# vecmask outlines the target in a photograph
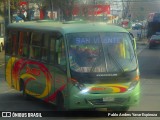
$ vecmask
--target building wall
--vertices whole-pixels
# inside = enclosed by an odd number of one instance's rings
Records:
[[[132,2],[130,5],[130,11],[132,19],[133,20],[142,20],[146,19],[149,13],[156,12],[160,12],[160,1],[156,1],[152,0],[154,1],[144,2]]]

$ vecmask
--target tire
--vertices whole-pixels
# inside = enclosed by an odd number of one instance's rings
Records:
[[[149,49],[152,49],[152,47],[149,43]]]
[[[21,88],[22,86],[22,93],[23,97],[25,100],[29,100],[30,98],[30,97],[26,92],[26,90],[24,82],[22,82],[21,86],[22,84]]]
[[[56,97],[56,110],[59,111],[65,111],[64,104],[64,98],[62,94],[62,93],[59,92]]]

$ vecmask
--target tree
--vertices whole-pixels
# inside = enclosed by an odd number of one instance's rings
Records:
[[[59,9],[60,9],[60,10],[63,15],[63,19],[66,20],[72,20],[72,13],[74,5],[74,4],[76,0],[47,0],[49,1],[54,4],[50,4],[52,5],[52,7]]]

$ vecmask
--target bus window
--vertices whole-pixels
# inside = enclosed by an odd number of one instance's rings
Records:
[[[48,43],[50,35],[49,34],[45,34],[43,39],[42,42],[42,53],[41,60],[45,62],[47,62],[48,54],[48,50],[49,46],[48,48]]]
[[[10,56],[12,49],[12,35],[13,34],[9,33],[6,43],[6,49],[5,50],[6,54],[9,54]]]
[[[101,33],[100,35],[93,33],[73,33],[75,34],[70,34],[67,36],[69,44],[69,58],[71,70],[78,72],[113,72],[124,71],[132,70],[136,68],[136,61],[134,53],[134,51],[132,48],[131,40],[129,36],[129,34],[123,33]]]
[[[51,58],[49,60],[51,64],[54,64],[54,50],[55,46],[54,48],[55,44],[55,38],[51,38],[50,45],[50,54],[49,58]]]
[[[61,36],[60,38],[61,34],[55,32],[55,33],[52,34],[50,41],[50,54],[49,58],[50,64],[59,64],[60,66],[60,55],[63,55],[61,54],[62,52],[62,45],[64,45],[64,41],[63,40]]]
[[[18,55],[25,57],[29,56],[28,55],[28,44],[29,32],[20,32],[19,35],[19,42]]]
[[[58,57],[54,59],[56,59],[58,65],[63,65],[61,66],[66,65],[66,61],[65,52],[64,42],[62,38],[58,39],[60,40],[56,40],[56,57]]]
[[[40,53],[41,49],[40,48],[41,44],[42,34],[37,32],[38,33],[33,32],[31,35],[31,41],[30,45],[31,43],[30,48],[30,56],[29,54],[30,58],[38,60],[40,60],[40,55],[41,51]]]
[[[17,34],[18,36],[17,32],[11,31],[10,30],[6,44],[6,52],[7,54],[16,55],[17,53],[17,46],[18,41],[17,37],[18,39]]]

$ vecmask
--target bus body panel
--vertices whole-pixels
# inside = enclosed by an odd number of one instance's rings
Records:
[[[24,82],[26,86],[27,91],[26,89],[27,94],[28,94],[37,98],[43,99],[44,101],[49,102],[54,102],[55,100],[56,95],[57,91],[67,91],[64,89],[68,88],[66,86],[67,78],[66,80],[66,75],[63,75],[62,72],[59,71],[54,69],[55,70],[51,70],[51,67],[42,63],[31,60],[19,59],[14,58],[16,57],[9,57],[11,58],[7,61],[5,62],[7,63],[6,68],[6,79],[9,85],[19,91],[20,91],[20,80],[22,79]],[[66,96],[66,92],[64,92],[65,97]],[[46,67],[47,66],[49,67]]]

